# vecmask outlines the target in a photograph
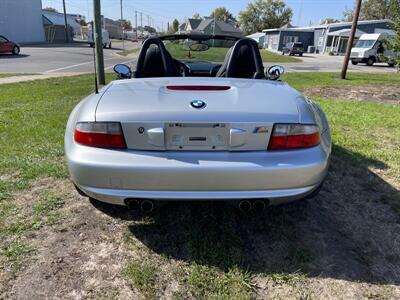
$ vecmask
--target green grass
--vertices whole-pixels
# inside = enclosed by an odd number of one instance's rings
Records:
[[[124,56],[128,56],[129,54],[138,53],[139,53],[140,49],[141,48],[136,48],[134,49],[126,50],[118,52],[116,53],[119,55]]]
[[[9,77],[22,76],[33,75],[37,75],[34,73],[0,73],[0,78],[5,78]]]
[[[127,266],[124,271],[125,277],[133,283],[135,288],[139,289],[143,294],[150,298],[153,298],[157,287],[156,285],[157,273],[156,275],[157,268],[148,260],[144,261],[131,261]]]
[[[225,272],[220,272],[215,268],[194,264],[189,268],[189,275],[185,279],[187,282],[188,289],[187,291],[197,299],[254,299],[254,290],[251,283],[251,276],[250,272],[245,272],[235,267]]]
[[[173,43],[167,43],[166,46],[167,50],[171,53],[172,57],[179,60],[189,60],[191,59],[196,60],[200,60],[216,62],[223,62],[225,58],[227,52],[229,48],[211,48],[206,51],[200,52],[191,52],[191,58],[188,57],[188,52],[182,45]],[[261,52],[261,56],[264,63],[274,63],[293,62],[291,63],[301,62],[301,60],[297,58],[287,56],[283,56],[263,49],[259,52]]]
[[[348,158],[357,163],[369,167],[376,167],[381,168],[381,165],[386,165],[389,169],[389,173],[395,180],[400,181],[400,128],[399,124],[400,116],[400,106],[370,102],[344,101],[333,101],[330,99],[315,99],[326,113],[330,123],[332,136],[335,145],[346,150],[336,151],[338,155]],[[282,79],[298,89],[303,90],[309,87],[328,86],[379,84],[400,84],[400,74],[379,74],[357,73],[349,73],[347,80],[340,80],[338,73],[286,73]]]
[[[20,267],[22,263],[25,256],[33,250],[26,245],[18,239],[14,241],[1,249],[0,250],[0,269],[7,269],[13,273],[15,273]]]
[[[41,177],[66,177],[67,173],[64,161],[63,134],[69,114],[75,105],[85,96],[93,91],[92,77],[86,75],[74,77],[43,80],[1,85],[0,102],[0,176],[4,176],[0,182],[0,200],[6,198],[11,191],[27,187],[31,181]]]
[[[282,78],[282,80],[287,82],[294,87],[298,89],[302,90],[309,87],[328,86],[356,85],[367,85],[372,84],[376,85],[383,84],[400,84],[400,74],[392,73],[383,73],[379,74],[369,73],[353,72],[349,72],[346,80],[341,80],[338,73],[328,73],[322,72],[318,73],[310,72],[297,72],[293,73],[286,73]]]

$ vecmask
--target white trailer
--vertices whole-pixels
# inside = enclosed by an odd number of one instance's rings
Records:
[[[108,46],[111,50],[112,46],[112,43],[109,37],[109,33],[107,30],[103,29],[102,30],[102,40],[103,48],[105,48]],[[94,35],[92,29],[89,29],[88,32],[88,42],[90,46],[90,47],[94,47],[95,43],[94,39]]]

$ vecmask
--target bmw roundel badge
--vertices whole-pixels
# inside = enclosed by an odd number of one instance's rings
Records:
[[[200,109],[204,108],[206,105],[206,103],[204,101],[200,100],[195,100],[190,103],[190,104],[193,108]]]

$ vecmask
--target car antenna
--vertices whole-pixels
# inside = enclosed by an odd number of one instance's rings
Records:
[[[94,43],[93,50],[93,54],[94,68],[94,73],[95,89],[95,93],[97,94],[99,93],[98,90],[97,73],[96,62],[96,56],[95,51],[96,43]],[[94,26],[92,26],[92,41],[94,42]]]

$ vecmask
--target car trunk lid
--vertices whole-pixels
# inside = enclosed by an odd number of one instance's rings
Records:
[[[107,90],[99,102],[96,114],[96,121],[117,121],[121,122],[128,148],[141,150],[212,151],[226,151],[263,150],[267,148],[273,124],[277,122],[290,123],[299,123],[299,114],[295,98],[301,96],[284,83],[261,80],[228,79],[220,78],[152,78],[115,81]],[[204,107],[196,107],[193,102],[204,103]]]

